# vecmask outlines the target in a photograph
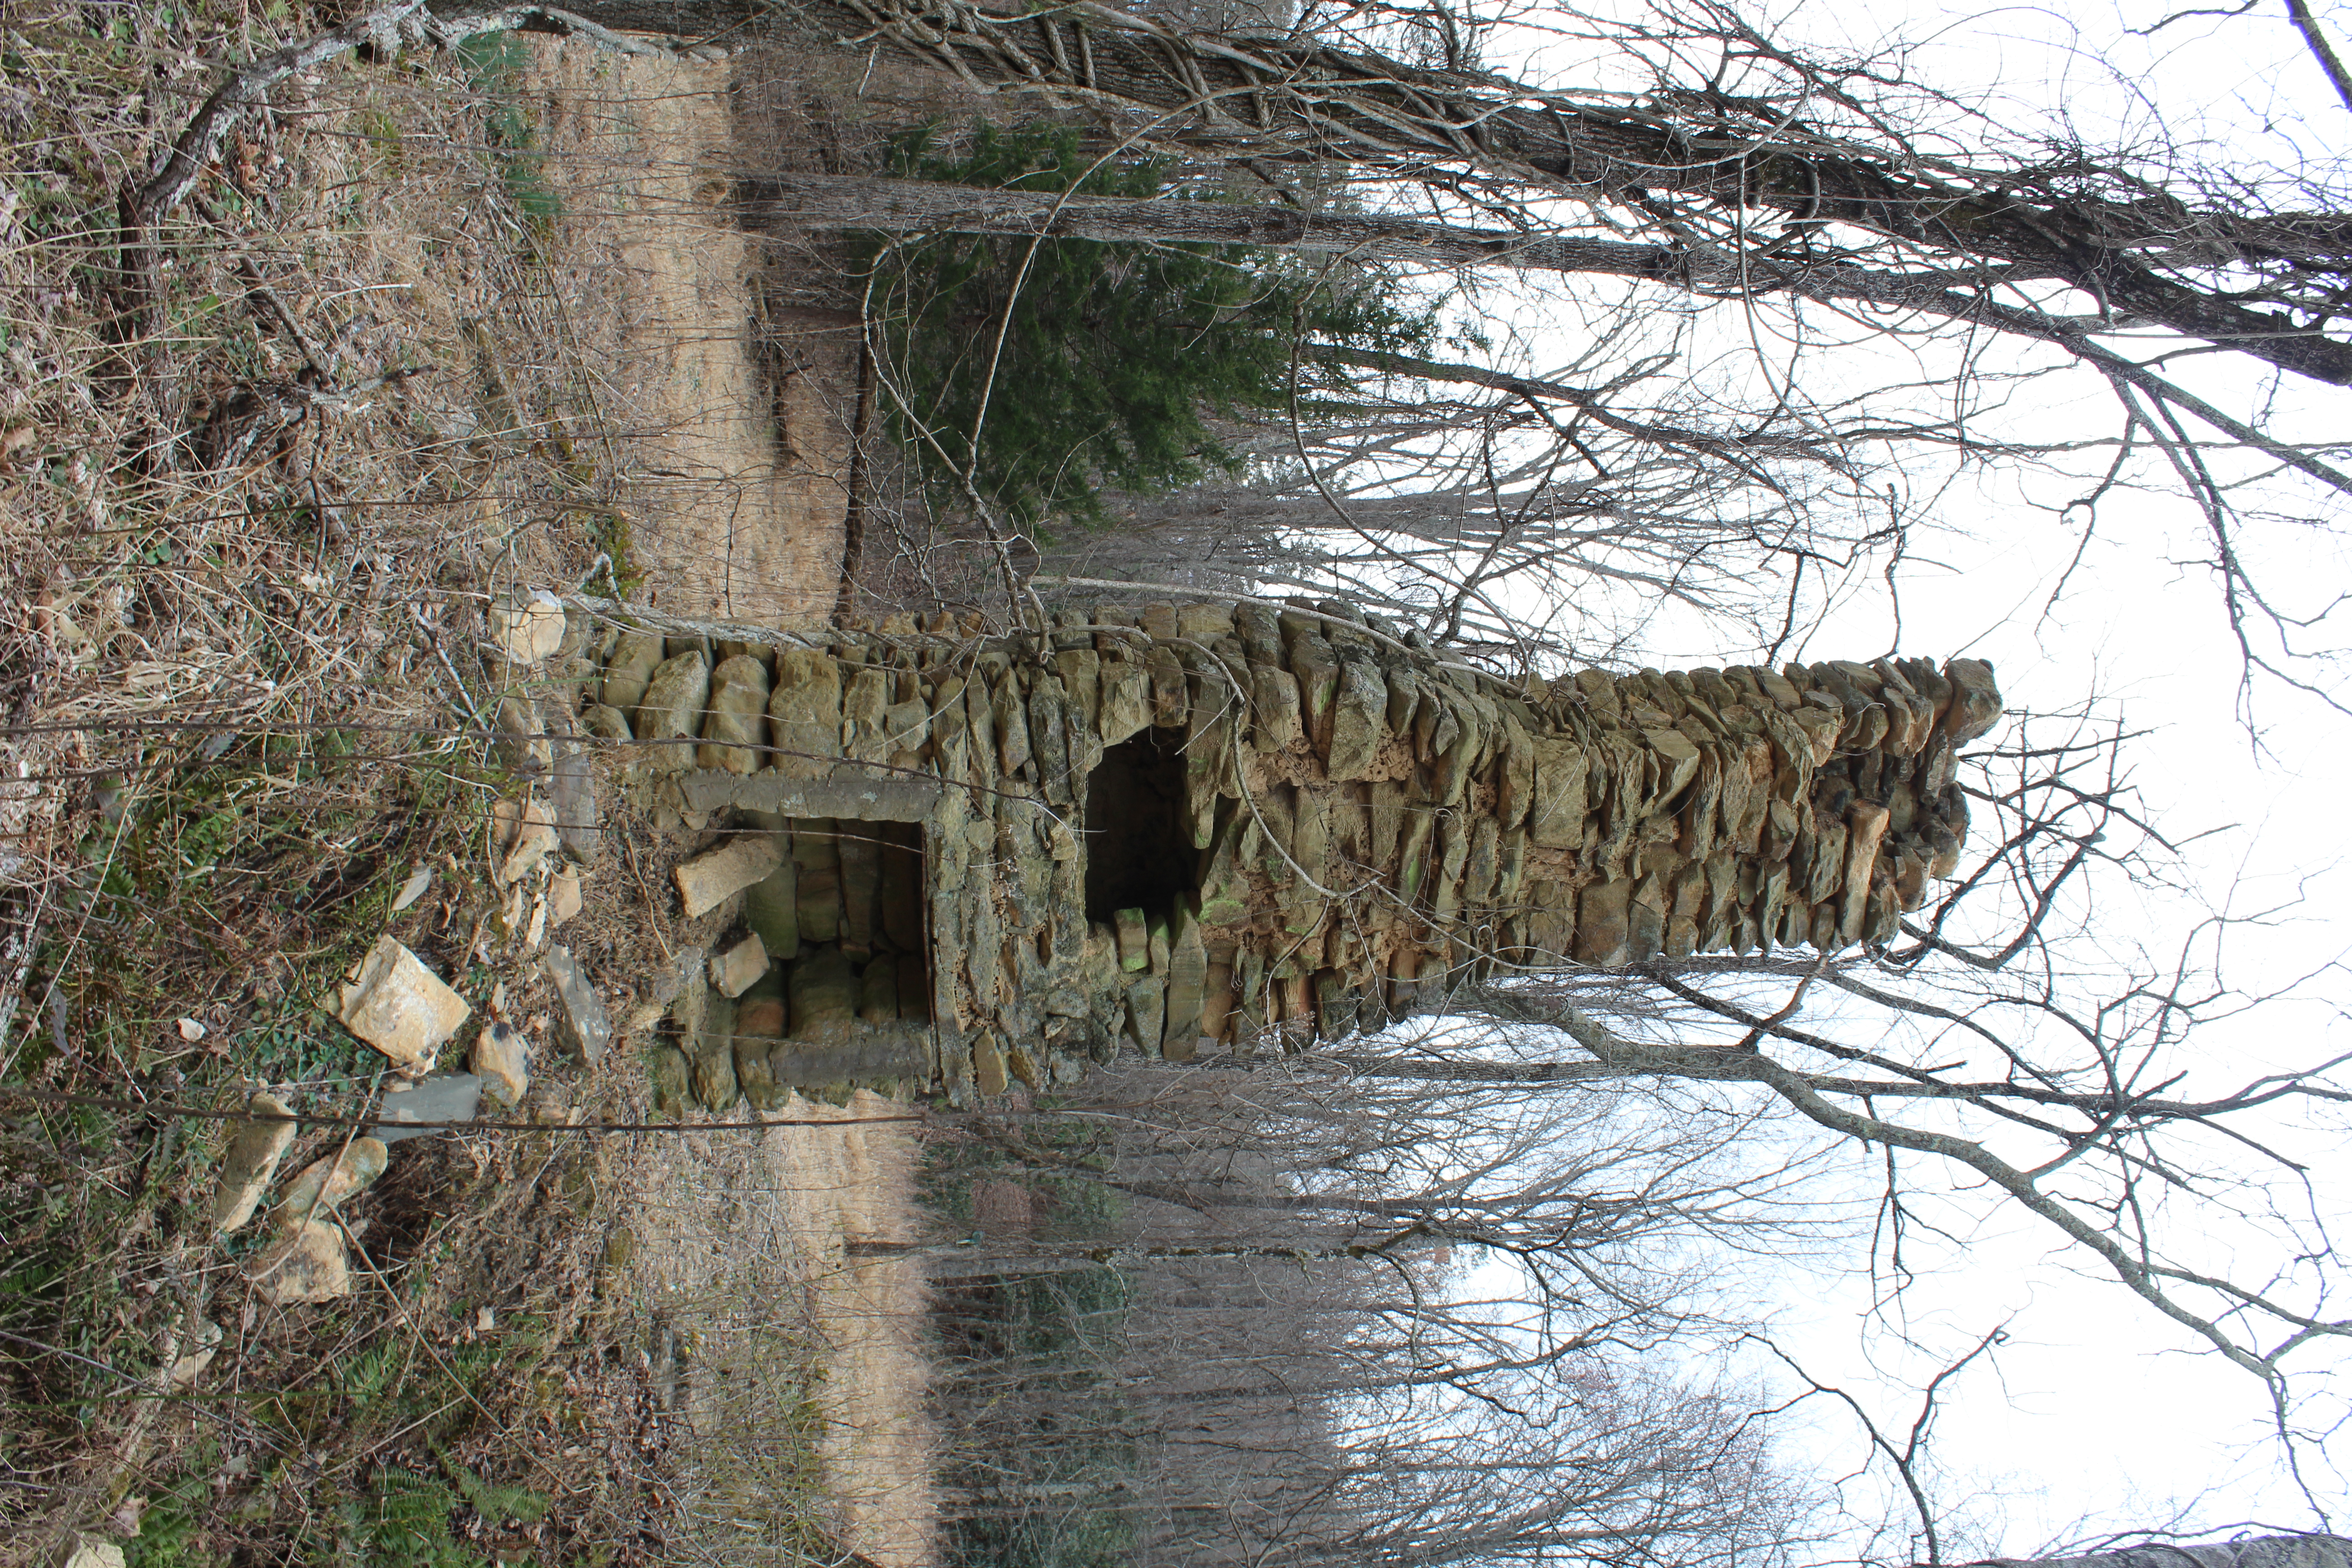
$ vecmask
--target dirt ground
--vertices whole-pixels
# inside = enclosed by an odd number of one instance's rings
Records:
[[[926,1371],[919,1342],[926,1294],[913,1258],[848,1256],[848,1241],[903,1241],[914,1235],[912,1143],[901,1128],[857,1123],[905,1109],[862,1090],[840,1109],[790,1097],[776,1115],[784,1123],[763,1131],[713,1131],[654,1141],[636,1165],[629,1292],[654,1310],[664,1332],[690,1347],[676,1360],[670,1410],[697,1436],[681,1473],[699,1485],[706,1507],[751,1508],[762,1476],[752,1460],[792,1411],[770,1392],[756,1410],[743,1388],[762,1386],[761,1338],[772,1331],[813,1335],[824,1374],[805,1394],[824,1461],[824,1489],[838,1543],[889,1568],[914,1568],[931,1560],[930,1434],[922,1409]]]
[[[680,613],[797,626],[820,625],[832,611],[839,576],[856,393],[857,328],[822,310],[772,309],[761,268],[779,259],[737,227],[721,206],[747,157],[729,100],[737,62],[619,56],[578,43],[540,40],[530,69],[550,180],[562,200],[566,266],[600,278],[619,311],[620,356],[602,380],[644,601]],[[908,1239],[914,1232],[912,1141],[902,1127],[857,1125],[890,1106],[863,1090],[843,1110],[791,1099],[782,1121],[846,1122],[655,1139],[634,1163],[625,1221],[632,1236],[628,1292],[654,1316],[669,1348],[673,1450],[709,1509],[757,1509],[758,1484],[774,1484],[743,1456],[764,1451],[789,1415],[762,1359],[762,1334],[814,1335],[824,1375],[805,1395],[824,1462],[824,1488],[839,1543],[888,1568],[919,1568],[931,1558],[930,1438],[923,1419],[922,1285],[913,1258],[848,1257],[848,1241]]]
[[[562,205],[558,249],[567,273],[596,287],[616,319],[621,354],[597,374],[619,471],[615,500],[632,521],[632,550],[646,602],[678,613],[806,626],[831,614],[837,589],[857,383],[856,321],[804,312],[769,319],[759,245],[725,211],[741,158],[729,101],[734,61],[614,54],[582,42],[534,39],[529,80],[540,108],[546,174]]]

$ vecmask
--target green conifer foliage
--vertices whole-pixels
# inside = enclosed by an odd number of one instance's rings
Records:
[[[982,498],[1020,526],[1106,521],[1101,488],[1151,494],[1242,466],[1206,422],[1272,415],[1291,406],[1294,358],[1302,398],[1344,391],[1344,383],[1309,356],[1294,356],[1294,341],[1410,351],[1426,343],[1431,316],[1404,309],[1394,284],[1243,246],[1180,243],[1144,245],[948,235],[873,250],[875,310],[896,392],[882,402],[943,503],[962,503],[966,473]],[[1169,165],[1150,160],[1096,162],[1080,151],[1075,132],[1044,124],[1003,130],[982,123],[961,155],[942,154],[928,130],[895,144],[892,172],[907,177],[988,186],[1138,197],[1213,198],[1168,186]],[[971,437],[981,428],[976,464]]]

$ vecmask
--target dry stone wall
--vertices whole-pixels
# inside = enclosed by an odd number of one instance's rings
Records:
[[[1904,658],[1500,681],[1339,603],[1111,603],[1058,610],[1051,631],[993,637],[975,618],[898,616],[815,638],[618,621],[611,605],[571,610],[589,734],[631,742],[630,786],[656,818],[733,826],[730,841],[678,873],[689,910],[737,898],[769,965],[739,997],[712,996],[659,1076],[707,1103],[845,1080],[913,1079],[962,1094],[1070,1079],[1123,1048],[1171,1058],[1339,1037],[1407,1015],[1465,977],[1882,940],[1957,866],[1967,813],[1954,777],[1958,748],[1990,727],[2001,703],[1989,665]]]

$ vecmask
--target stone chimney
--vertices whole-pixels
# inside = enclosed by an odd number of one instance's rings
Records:
[[[1050,632],[993,637],[973,617],[898,616],[818,638],[678,622],[587,604],[571,607],[572,671],[584,684],[586,731],[626,742],[628,791],[656,820],[736,829],[723,853],[758,874],[741,906],[772,967],[736,1005],[734,1084],[814,1085],[888,1077],[965,1094],[1070,1079],[1123,1048],[1172,1059],[1337,1038],[1428,1007],[1455,983],[1575,965],[1608,968],[1732,952],[1882,942],[1958,863],[1967,811],[1954,779],[1957,749],[1992,726],[2001,703],[1988,664],[1902,659],[1504,680],[1337,602],[1110,603],[1060,611]]]

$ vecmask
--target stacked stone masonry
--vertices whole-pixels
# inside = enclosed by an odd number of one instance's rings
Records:
[[[1122,1048],[1173,1058],[1338,1037],[1409,1015],[1460,981],[1531,970],[1884,941],[1957,864],[1967,824],[1955,753],[1995,722],[2001,700],[1986,663],[1905,659],[1498,680],[1339,603],[1115,603],[1060,609],[1049,633],[991,637],[973,618],[896,616],[817,639],[619,626],[607,606],[571,610],[589,733],[630,742],[632,785],[656,812],[734,830],[688,898],[734,896],[771,965],[741,995],[682,1001],[677,1056],[656,1073],[707,1104],[855,1081],[909,1081],[962,1095],[1068,1079]]]

